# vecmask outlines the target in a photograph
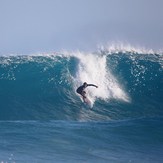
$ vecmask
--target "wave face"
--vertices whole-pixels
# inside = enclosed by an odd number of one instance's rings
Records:
[[[86,54],[80,52],[56,54],[42,55],[16,56],[0,56],[0,120],[73,120],[82,121],[93,120],[98,121],[131,119],[145,117],[154,117],[163,116],[163,77],[163,55],[158,53],[143,53],[132,51],[114,51],[104,50],[99,52]],[[87,93],[90,99],[93,103],[93,109],[91,110],[85,108],[75,90],[79,86],[85,81],[91,83],[98,85],[98,89],[88,86]]]

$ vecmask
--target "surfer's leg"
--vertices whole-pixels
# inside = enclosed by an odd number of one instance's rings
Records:
[[[84,91],[82,91],[81,96],[82,94],[83,98],[86,98],[86,92]]]
[[[82,92],[83,100],[85,103],[86,101],[86,92],[84,91]]]
[[[86,92],[84,90],[82,93],[83,100],[85,103],[87,98],[86,97]]]
[[[86,104],[86,97],[82,96],[83,98],[83,100]]]

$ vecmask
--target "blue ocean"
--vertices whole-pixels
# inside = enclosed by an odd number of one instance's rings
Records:
[[[80,51],[43,54],[0,56],[0,163],[48,163],[63,162],[74,163],[78,162],[101,163],[159,163],[163,162],[163,53],[144,50],[109,48],[111,49],[100,49],[93,53],[80,52]],[[93,108],[88,108],[81,100],[75,90],[84,82],[98,85],[98,88],[88,86],[86,90],[88,98],[92,101]]]

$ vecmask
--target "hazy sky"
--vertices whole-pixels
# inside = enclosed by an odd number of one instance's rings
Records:
[[[163,49],[163,0],[0,0],[0,54],[9,54],[13,53],[20,54],[24,54],[40,52],[46,52],[59,51],[63,49],[72,50],[90,50],[95,51],[95,50],[99,44],[105,44],[109,42],[115,42],[119,41],[135,45],[149,47],[147,48]]]

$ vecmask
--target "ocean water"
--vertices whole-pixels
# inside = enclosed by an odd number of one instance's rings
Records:
[[[66,52],[46,54],[21,55],[5,56],[0,56],[0,163],[38,163],[71,162],[128,163],[159,163],[163,162],[163,53],[157,53],[152,51],[129,49],[119,49],[111,48],[109,49],[104,49],[94,53],[72,52]],[[93,105],[92,109],[87,108],[82,102],[75,90],[84,82],[98,85],[98,88],[92,87],[87,87],[87,94]]]

